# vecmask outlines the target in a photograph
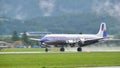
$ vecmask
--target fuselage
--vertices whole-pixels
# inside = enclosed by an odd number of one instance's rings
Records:
[[[40,40],[40,42],[48,45],[60,45],[73,44],[80,42],[83,44],[85,44],[85,42],[83,41],[89,40],[101,38],[102,37],[96,36],[98,35],[88,34],[51,34],[47,35]]]

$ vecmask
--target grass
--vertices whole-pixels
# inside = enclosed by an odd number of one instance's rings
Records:
[[[80,53],[76,52],[74,53],[49,53],[33,54],[1,54],[0,57],[0,68],[71,68],[82,67],[97,66],[120,66],[120,52],[82,52]]]

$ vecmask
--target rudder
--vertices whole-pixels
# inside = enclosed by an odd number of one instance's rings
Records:
[[[107,37],[107,32],[106,27],[106,23],[102,22],[104,23],[101,23],[99,31],[97,34],[99,36],[105,38]]]

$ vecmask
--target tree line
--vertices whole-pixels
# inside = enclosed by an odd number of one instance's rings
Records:
[[[12,35],[11,40],[13,43],[17,41],[21,41],[23,45],[27,46],[28,47],[30,45],[39,45],[38,42],[30,40],[26,33],[27,32],[23,32],[23,33],[20,37],[17,32],[18,31],[13,31]]]

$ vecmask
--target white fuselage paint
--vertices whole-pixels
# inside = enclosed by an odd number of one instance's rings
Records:
[[[58,43],[58,45],[63,43],[63,45],[67,43],[72,44],[72,43],[76,43],[80,41],[81,41],[82,44],[84,44],[84,41],[89,40],[97,39],[101,39],[102,38],[96,35],[90,34],[51,34],[47,35],[40,40],[46,39],[48,39],[44,41],[47,41],[43,43],[46,44],[50,45],[49,44],[55,45],[53,44],[57,45]]]

